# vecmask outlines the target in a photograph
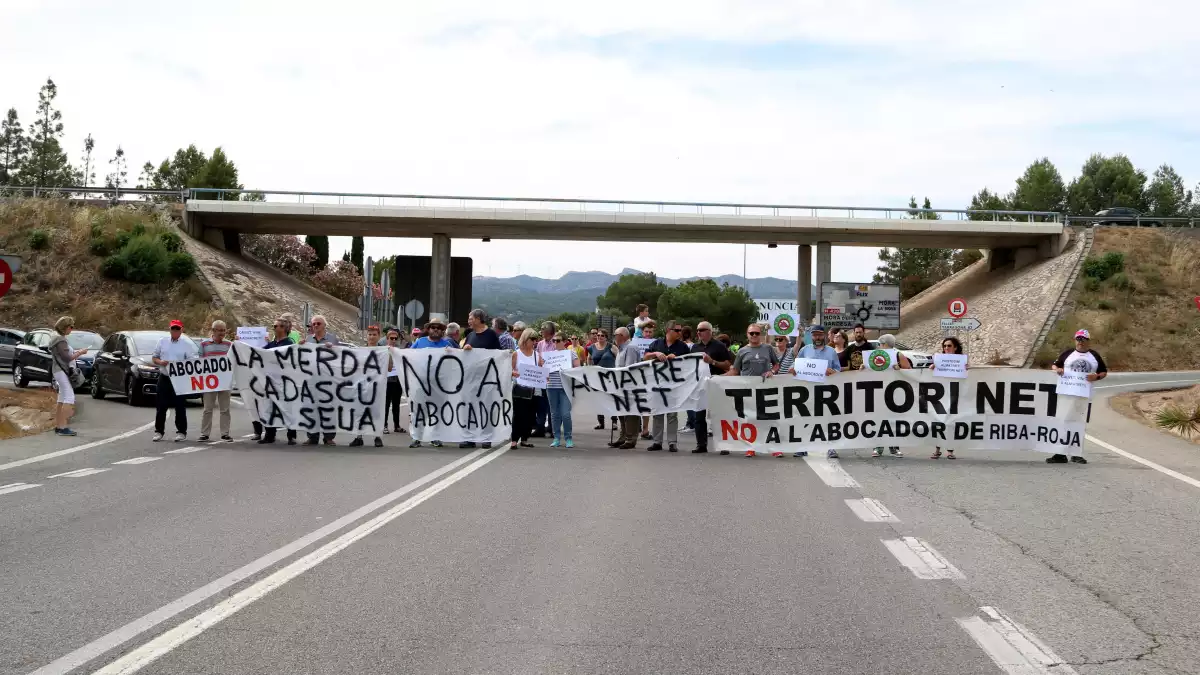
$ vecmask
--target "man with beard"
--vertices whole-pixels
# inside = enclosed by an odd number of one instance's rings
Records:
[[[865,327],[860,322],[853,327],[853,341],[847,344],[845,351],[848,353],[848,370],[858,370],[862,368],[863,362],[863,352],[870,350],[870,345],[865,336]]]
[[[823,325],[817,324],[810,329],[812,344],[803,346],[796,354],[796,360],[803,359],[822,361],[826,361],[826,376],[830,376],[841,370],[839,355],[835,349],[826,344],[826,331]],[[827,458],[838,458],[837,452],[830,448],[827,452]],[[807,457],[808,451],[799,451],[794,453],[793,457]],[[791,367],[788,372],[794,376],[795,368]],[[774,456],[779,457],[783,454],[776,452]]]

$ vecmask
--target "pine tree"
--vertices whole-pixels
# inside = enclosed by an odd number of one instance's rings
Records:
[[[7,185],[16,183],[18,174],[28,151],[28,141],[18,117],[16,108],[10,108],[4,120],[0,124],[0,184]]]
[[[316,257],[312,264],[313,268],[318,271],[324,269],[328,266],[329,258],[329,247],[328,236],[324,235],[310,235],[305,237],[305,244],[312,248],[316,253]]]
[[[62,115],[54,106],[54,101],[57,95],[57,87],[51,78],[39,91],[39,102],[35,119],[30,129],[29,156],[22,167],[19,180],[22,184],[49,187],[68,186],[76,176],[68,161],[66,152],[62,149],[60,140],[63,135]]]
[[[350,252],[350,260],[361,275],[364,269],[364,239],[360,236],[353,236]]]
[[[92,163],[92,155],[95,143],[90,133],[84,141],[83,167],[79,182],[82,186],[91,186],[95,179],[94,165]]]
[[[119,190],[126,185],[127,169],[127,165],[124,151],[119,145],[113,158],[108,161],[112,171],[106,177],[106,187],[113,188]]]

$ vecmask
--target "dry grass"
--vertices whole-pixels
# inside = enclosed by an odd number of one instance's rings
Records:
[[[1200,405],[1200,385],[1189,388],[1146,392],[1131,392],[1112,397],[1109,405],[1116,411],[1137,422],[1191,442],[1200,444],[1200,438],[1186,426],[1175,429],[1163,426],[1159,421],[1165,412],[1169,415],[1180,412],[1191,415]]]
[[[1117,288],[1112,279],[1098,283],[1080,274],[1070,296],[1071,307],[1054,326],[1044,346],[1039,350],[1035,364],[1044,367],[1073,344],[1073,333],[1080,328],[1090,329],[1092,347],[1100,352],[1111,370],[1149,371],[1200,369],[1200,315],[1193,298],[1200,293],[1200,242],[1185,232],[1147,228],[1107,227],[1097,228],[1091,255],[1097,257],[1113,251],[1125,254],[1125,275],[1132,284],[1128,289]]]
[[[107,334],[117,330],[161,328],[171,319],[182,319],[187,326],[201,326],[219,318],[232,323],[232,316],[226,311],[211,307],[211,295],[198,279],[159,285],[144,285],[106,279],[98,272],[102,258],[88,251],[94,228],[108,237],[140,226],[151,232],[172,226],[166,214],[133,207],[102,208],[72,205],[63,200],[49,199],[0,202],[0,250],[23,257],[21,270],[15,275],[12,289],[0,301],[0,324],[25,329],[50,326],[62,315],[74,316],[78,328]],[[50,246],[46,250],[34,251],[28,247],[29,233],[36,228],[50,233]]]

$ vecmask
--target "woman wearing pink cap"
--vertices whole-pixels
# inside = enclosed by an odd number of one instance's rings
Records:
[[[1067,370],[1076,373],[1087,373],[1086,378],[1090,383],[1103,379],[1107,376],[1107,367],[1099,353],[1094,350],[1090,349],[1090,332],[1085,329],[1080,329],[1075,334],[1075,348],[1064,351],[1053,363],[1052,367],[1059,376],[1063,375]],[[1082,455],[1068,457],[1063,454],[1055,454],[1046,459],[1046,463],[1065,463],[1069,461],[1086,465],[1087,461]],[[1087,404],[1087,419],[1090,420],[1090,400]],[[1076,398],[1080,403],[1086,399]]]

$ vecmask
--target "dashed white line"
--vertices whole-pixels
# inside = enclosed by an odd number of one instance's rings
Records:
[[[1200,480],[1196,479],[1133,454],[1119,448],[1094,437],[1090,435],[1084,436],[1088,441],[1096,444],[1114,453],[1141,464],[1200,489]]]
[[[857,488],[860,484],[842,468],[838,460],[822,457],[804,457],[807,464],[829,487],[846,487]]]
[[[162,454],[187,454],[200,451],[205,450],[207,446],[192,446],[190,447],[180,448],[166,451]]]
[[[981,607],[982,616],[955,619],[1004,672],[1010,675],[1076,675],[1076,671],[1068,665],[1063,663],[1062,659],[1028,630],[993,607]]]
[[[46,478],[56,478],[63,477],[76,478],[88,476],[108,471],[109,469],[85,468],[49,476]]]
[[[901,522],[889,509],[878,500],[870,498],[864,498],[862,499],[848,499],[844,500],[848,507],[862,520],[866,522]]]
[[[288,582],[421,504],[507,452],[508,445],[502,447],[466,466],[417,494],[288,565],[194,617],[131,651],[96,672],[92,675],[129,675],[137,671]]]
[[[938,552],[925,542],[914,537],[904,537],[900,539],[882,541],[892,554],[919,579],[966,579],[964,575]]]
[[[162,456],[142,456],[111,463],[117,465],[134,465],[147,463],[160,460]]]
[[[148,423],[124,433],[100,440],[61,450],[0,465],[0,471],[19,467],[89,449],[115,441],[130,437],[143,432],[153,427],[153,423]]]
[[[8,485],[0,486],[0,495],[12,493],[32,488],[38,487],[42,484],[13,483]]]

